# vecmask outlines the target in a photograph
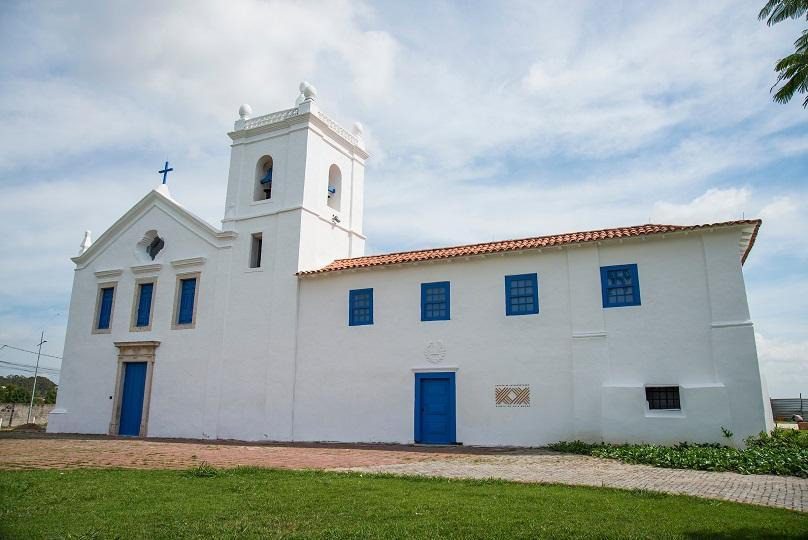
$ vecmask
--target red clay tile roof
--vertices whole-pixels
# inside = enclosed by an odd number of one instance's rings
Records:
[[[299,272],[298,275],[303,276],[338,271],[377,267],[382,266],[480,255],[567,245],[614,239],[636,237],[670,233],[746,225],[754,227],[740,260],[744,263],[754,243],[762,220],[754,220],[742,220],[690,226],[653,224],[563,234],[449,247],[423,250],[391,253],[336,260],[324,267],[319,269]]]

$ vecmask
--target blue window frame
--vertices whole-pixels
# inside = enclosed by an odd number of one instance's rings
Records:
[[[373,325],[373,288],[366,289],[350,290],[349,295],[349,326]]]
[[[506,306],[506,315],[510,316],[534,314],[539,314],[538,289],[538,279],[536,273],[528,274],[505,276]]]
[[[150,320],[154,283],[141,283],[139,286],[136,322],[135,327],[148,327],[150,324]]]
[[[450,320],[450,282],[446,281],[443,282],[421,283],[421,321]]]
[[[186,278],[180,280],[180,296],[177,320],[177,325],[189,324],[193,323],[194,308],[197,280],[196,278]]]
[[[637,264],[627,264],[625,265],[606,266],[601,268],[602,299],[604,308],[631,306],[636,306],[641,305],[640,291]]]
[[[114,287],[105,287],[101,289],[101,293],[97,324],[96,328],[99,330],[105,330],[110,328],[110,325],[112,313],[112,307],[114,295]]]

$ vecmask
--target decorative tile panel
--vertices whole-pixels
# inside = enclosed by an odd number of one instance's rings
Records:
[[[495,403],[497,407],[530,407],[530,385],[526,384],[512,384],[510,385],[495,385],[494,393],[495,397]]]

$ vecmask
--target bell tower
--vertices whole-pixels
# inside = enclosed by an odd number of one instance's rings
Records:
[[[364,148],[361,124],[355,123],[350,133],[318,108],[316,88],[304,81],[294,107],[253,118],[250,105],[242,105],[233,131],[228,135],[233,140],[223,229],[237,231],[241,239],[283,226],[284,231],[278,231],[284,247],[263,241],[265,256],[281,255],[273,252],[279,249],[286,251],[291,243],[298,243],[297,270],[316,268],[336,259],[363,255],[365,238],[362,233],[364,164],[368,156]],[[294,255],[287,252],[282,254],[286,257]]]
[[[297,308],[301,291],[297,272],[321,267],[338,258],[363,256],[365,239],[362,233],[364,165],[367,155],[358,123],[350,133],[318,109],[316,88],[304,81],[294,107],[253,118],[249,105],[242,105],[231,137],[231,155],[223,229],[238,233],[216,276],[223,285],[220,309],[224,323],[220,370],[210,377],[209,395],[217,395],[217,389],[239,389],[227,392],[228,398],[210,404],[218,438],[249,439],[260,429],[264,440],[288,440],[293,437],[293,395],[297,340]],[[205,287],[205,275],[199,287]]]

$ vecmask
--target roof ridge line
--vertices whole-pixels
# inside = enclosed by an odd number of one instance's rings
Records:
[[[613,227],[561,233],[532,236],[508,239],[494,240],[487,242],[477,242],[465,244],[457,244],[438,247],[389,252],[370,255],[364,255],[357,257],[352,257],[335,259],[330,264],[340,261],[351,261],[366,258],[401,255],[413,253],[419,253],[449,249],[467,248],[509,242],[515,242],[535,240],[573,235],[581,235],[626,229],[635,229],[645,227],[693,228],[701,228],[719,226],[726,226],[745,223],[754,224],[754,222],[763,222],[759,219],[747,220],[741,220],[690,225],[652,223],[648,223],[636,225]]]
[[[649,223],[638,225],[616,227],[495,241],[379,254],[335,260],[323,267],[317,269],[299,271],[296,275],[301,276],[338,271],[421,262],[428,260],[437,260],[484,255],[491,253],[508,252],[610,240],[623,237],[629,238],[636,237],[742,225],[754,225],[754,230],[742,255],[742,263],[746,260],[762,223],[762,219],[743,219],[739,220],[690,225],[659,224]],[[442,252],[446,254],[435,255]]]

